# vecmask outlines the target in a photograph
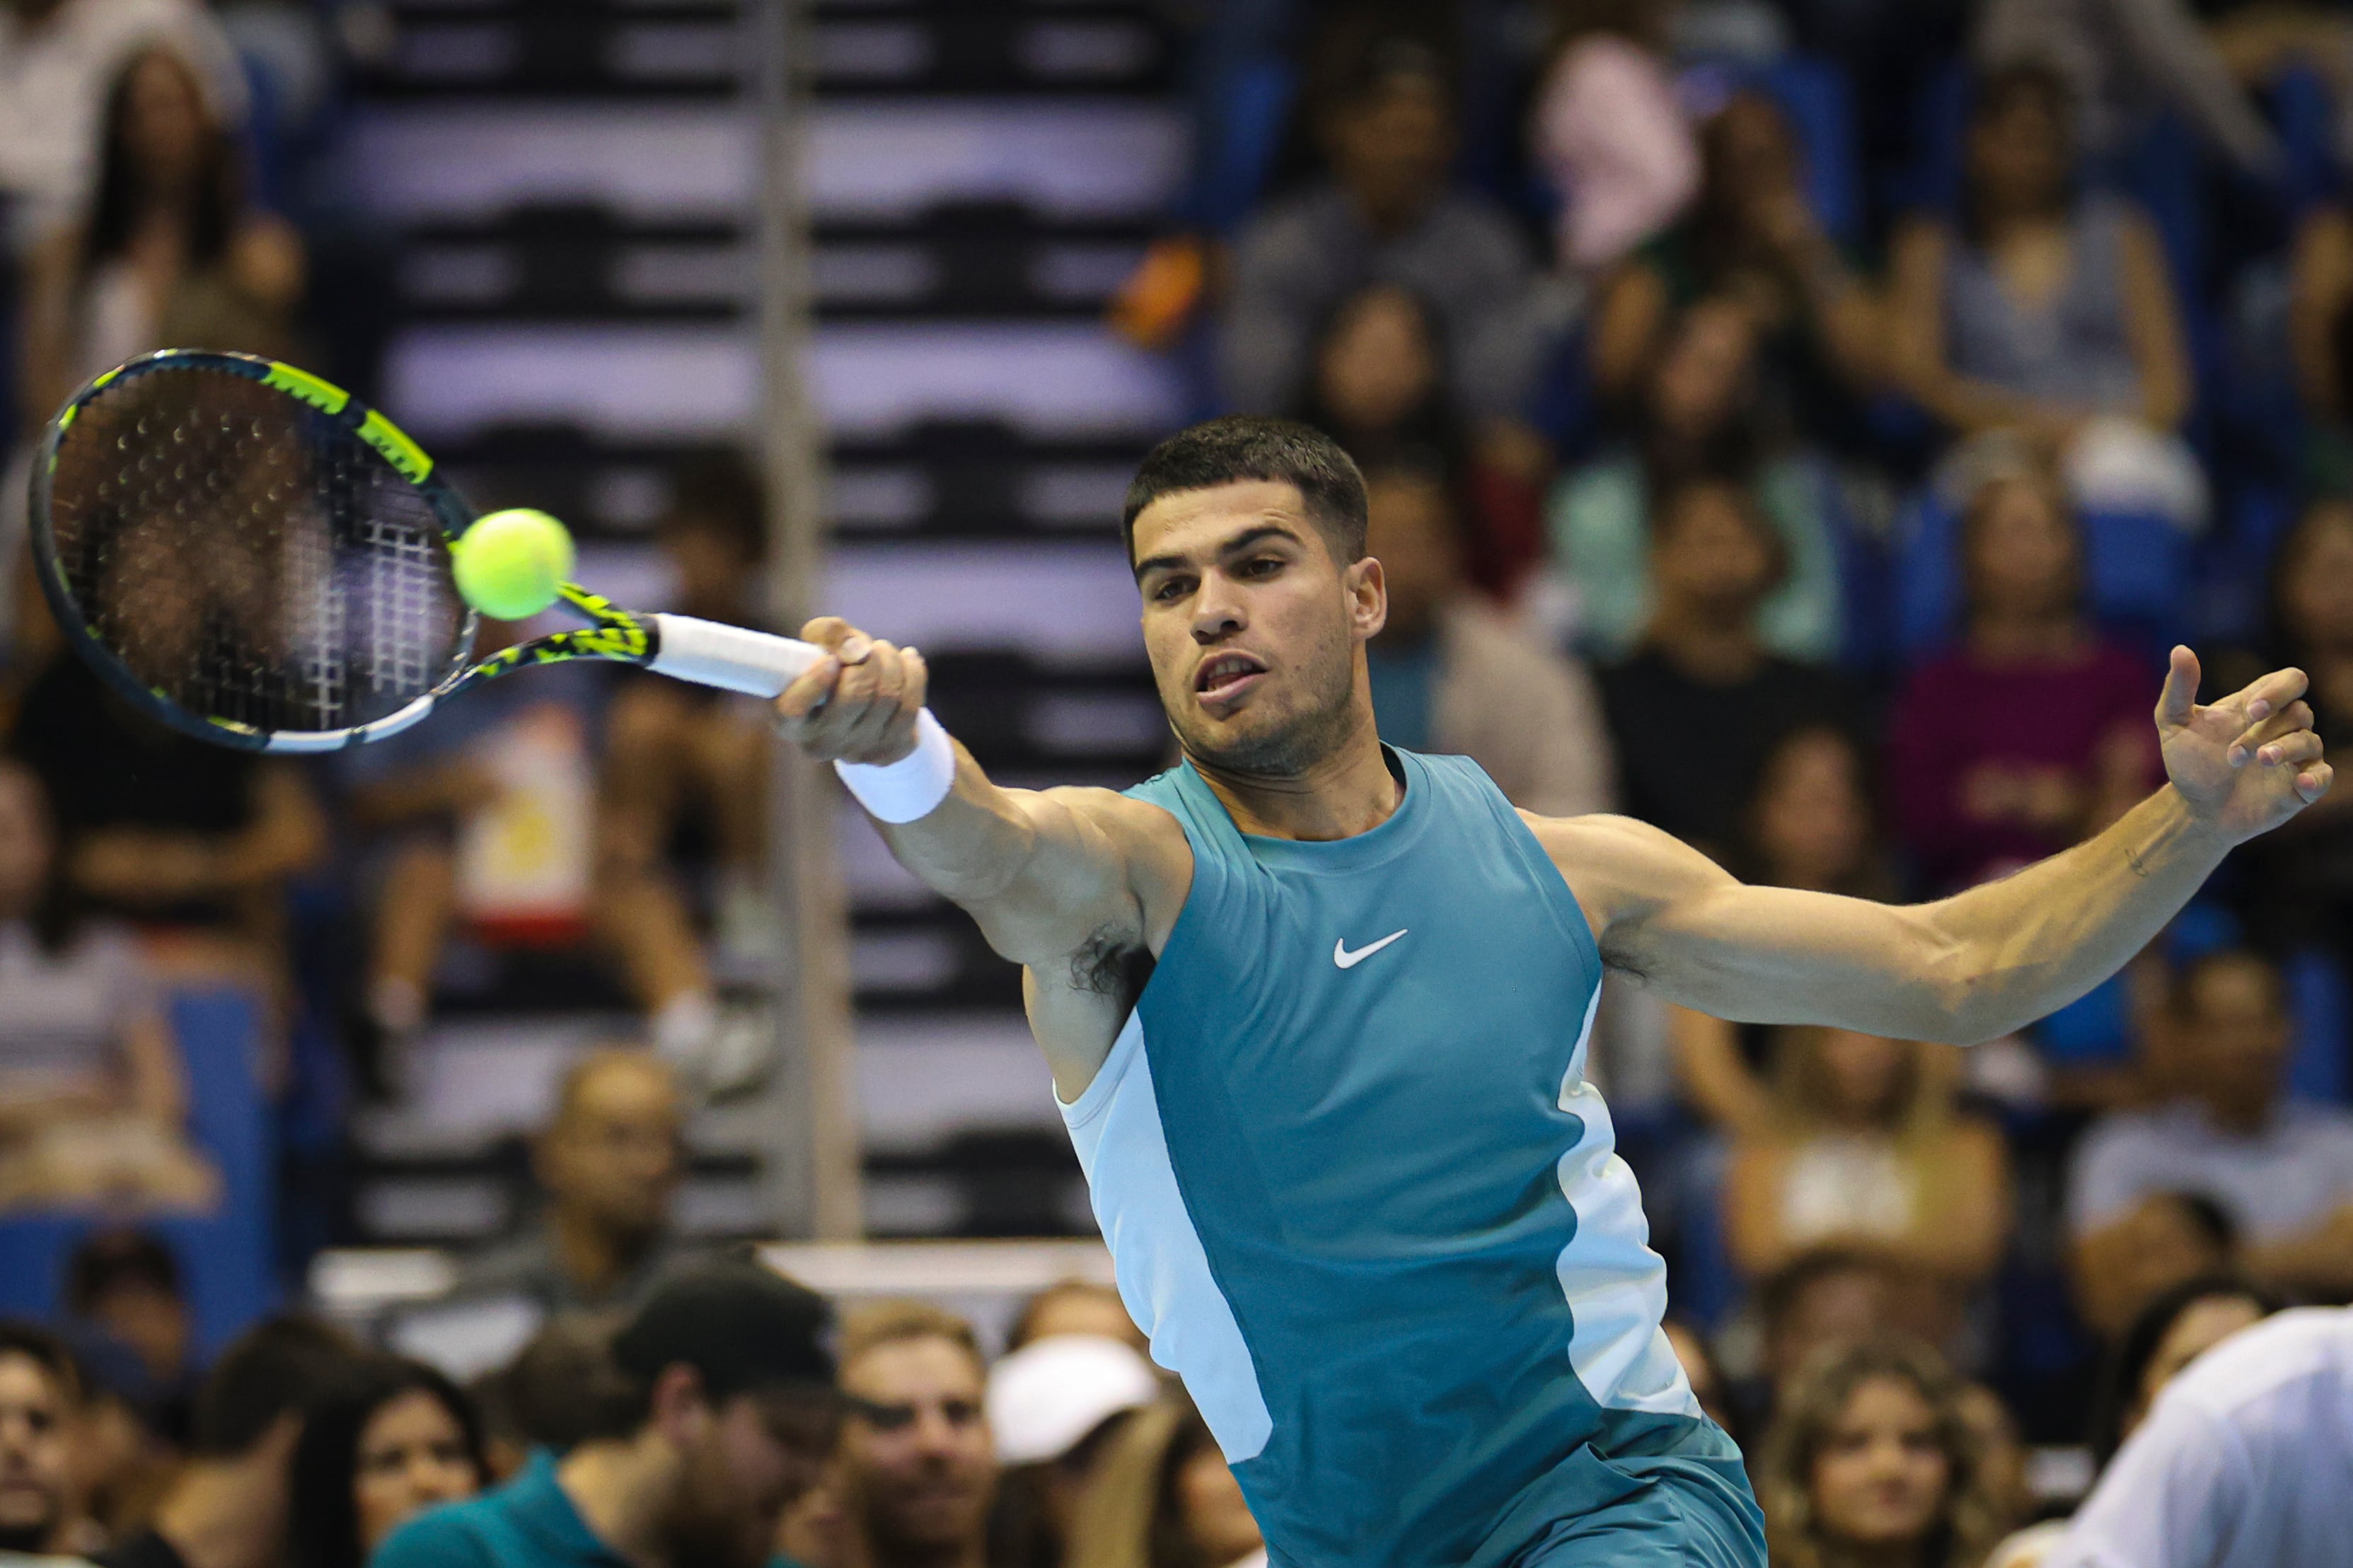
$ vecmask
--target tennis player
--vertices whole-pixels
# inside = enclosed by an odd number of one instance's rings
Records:
[[[777,700],[784,732],[839,769],[910,870],[975,916],[995,950],[1023,966],[1026,1000],[1131,1311],[1202,1408],[1282,1566],[1762,1565],[1762,1526],[1734,1444],[1703,1415],[1661,1330],[1667,1281],[1602,1100],[1583,1074],[1586,1046],[1605,969],[1688,1006],[1738,1021],[1844,1026],[1897,1037],[1974,1043],[2017,1028],[2084,993],[2144,946],[2238,842],[2285,821],[2330,785],[2299,670],[2276,671],[2213,706],[2197,706],[2198,660],[2177,647],[2155,714],[2170,783],[2095,838],[1999,882],[1915,908],[1742,884],[1680,841],[1620,816],[1546,819],[1515,811],[1474,764],[1384,747],[1376,735],[1364,646],[1384,625],[1383,567],[1365,553],[1366,492],[1347,456],[1303,426],[1231,417],[1184,431],[1146,457],[1124,512],[1148,657],[1184,761],[1132,791],[1000,788],[923,712],[923,659],[829,618],[804,634],[833,651]],[[1711,767],[1709,736],[1689,735],[1690,766]]]

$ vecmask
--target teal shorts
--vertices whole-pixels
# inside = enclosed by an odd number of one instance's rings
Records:
[[[1567,1465],[1582,1470],[1579,1489],[1593,1499],[1591,1505],[1543,1529],[1513,1562],[1513,1568],[1766,1568],[1767,1558],[1762,1515],[1738,1461],[1666,1455],[1606,1460],[1588,1447],[1571,1457]]]

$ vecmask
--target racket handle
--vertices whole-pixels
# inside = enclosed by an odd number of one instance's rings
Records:
[[[677,679],[773,699],[823,655],[821,649],[810,643],[685,616],[658,613],[650,617],[656,632],[656,651],[648,663],[649,668]]]

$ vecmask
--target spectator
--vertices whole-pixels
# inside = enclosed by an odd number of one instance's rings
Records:
[[[658,1289],[613,1340],[611,1363],[630,1394],[600,1414],[599,1430],[560,1460],[542,1450],[518,1479],[470,1500],[429,1510],[397,1529],[372,1558],[373,1568],[550,1568],[561,1564],[607,1568],[617,1562],[758,1568],[768,1560],[782,1514],[814,1481],[839,1429],[839,1405],[827,1339],[830,1312],[821,1298],[752,1262],[732,1262],[682,1273]]]
[[[2353,1309],[2289,1310],[2240,1332],[2181,1373],[2124,1446],[2060,1543],[2044,1559],[2045,1568],[2101,1568],[2115,1563],[2144,1568],[2314,1568],[2341,1563],[2353,1523],[2353,1434],[2345,1415],[2353,1405]]]
[[[97,1203],[155,1209],[203,1209],[217,1198],[219,1177],[185,1142],[185,1089],[178,1053],[134,937],[115,924],[87,919],[62,864],[55,827],[39,777],[22,763],[0,758],[0,993],[8,1002],[0,1011],[0,1205]]]
[[[54,1336],[27,1324],[0,1321],[0,1558],[11,1553],[47,1554],[66,1552],[73,1542],[79,1510],[73,1485],[72,1442],[79,1414],[79,1379],[71,1354]]]
[[[28,260],[24,354],[26,412],[45,418],[83,381],[134,355],[179,342],[298,358],[292,318],[304,287],[305,260],[301,239],[288,224],[247,206],[235,141],[207,100],[199,70],[176,48],[156,46],[133,56],[115,78],[105,100],[98,181],[86,220],[57,228]]]
[[[311,1320],[280,1316],[248,1330],[221,1355],[205,1381],[195,1411],[192,1457],[160,1500],[149,1529],[93,1556],[100,1568],[276,1568],[286,1546],[292,1480],[290,1466],[309,1406],[353,1365],[358,1350],[343,1332]]]
[[[998,1493],[999,1468],[985,1411],[985,1367],[970,1325],[953,1314],[915,1301],[875,1303],[847,1319],[841,1341],[843,1389],[850,1403],[835,1470],[841,1535],[838,1558],[823,1568],[983,1568],[1006,1563],[987,1550],[991,1507]]]
[[[633,1392],[611,1363],[610,1344],[627,1319],[610,1311],[558,1314],[538,1330],[496,1379],[502,1412],[512,1425],[509,1436],[523,1451],[543,1447],[561,1457],[616,1422],[607,1407],[621,1407],[625,1426]]]
[[[1061,1280],[1031,1297],[1024,1305],[1009,1331],[1007,1350],[1019,1350],[1036,1340],[1056,1334],[1084,1334],[1124,1341],[1141,1352],[1149,1347],[1113,1285],[1076,1278]]]
[[[2013,432],[2062,458],[2079,500],[2091,506],[2160,513],[2189,527],[2204,522],[2204,481],[2175,431],[2189,412],[2192,391],[2179,310],[2161,243],[2145,216],[2111,195],[2075,196],[2066,84],[2044,67],[2020,63],[1989,70],[1977,82],[1966,146],[1963,205],[1958,226],[1927,216],[1910,221],[1894,237],[1888,318],[1890,366],[1928,412],[1963,436]]]
[[[1759,607],[1784,574],[1780,542],[1742,487],[1716,478],[1684,481],[1653,499],[1651,560],[1657,604],[1636,653],[1599,675],[1603,704],[1617,756],[1622,809],[1725,859],[1737,841],[1739,816],[1774,746],[1794,731],[1823,724],[1855,730],[1860,703],[1842,678],[1775,655],[1763,644],[1756,625]],[[1708,736],[1710,766],[1690,767],[1689,737]]]
[[[1149,1363],[1124,1340],[1082,1334],[1044,1337],[1001,1359],[987,1373],[987,1410],[997,1457],[1006,1468],[995,1531],[996,1558],[1014,1568],[1060,1568],[1067,1557],[1078,1514],[1102,1468],[1104,1454],[1134,1414],[1157,1399],[1162,1386]]]
[[[290,881],[316,863],[325,846],[323,819],[303,773],[292,763],[216,746],[178,733],[128,708],[78,658],[59,650],[33,680],[15,718],[11,748],[38,773],[58,813],[69,885],[97,907],[198,939],[209,936],[226,942],[231,961],[260,962],[271,976],[282,974],[286,889]]]
[[[1608,809],[1613,793],[1608,739],[1596,690],[1588,672],[1524,634],[1463,582],[1463,547],[1453,496],[1439,475],[1426,468],[1371,469],[1366,478],[1369,552],[1382,563],[1388,596],[1388,622],[1366,649],[1377,715],[1383,738],[1407,749],[1469,755],[1516,806],[1546,816],[1571,816]]]
[[[1960,645],[1915,671],[1894,706],[1889,747],[1891,793],[1899,831],[1929,887],[1945,891],[2000,876],[2094,834],[2162,783],[2144,663],[2101,637],[2083,610],[2084,544],[2063,497],[2049,480],[2026,471],[1991,479],[1974,495],[1962,522],[1959,545],[1967,616]]]
[[[193,1321],[178,1262],[169,1249],[152,1235],[134,1230],[110,1229],[94,1232],[77,1247],[66,1266],[65,1306],[72,1320],[99,1332],[133,1352],[144,1375],[159,1432],[174,1440],[185,1439],[195,1380],[192,1355]]]
[[[1765,763],[1755,797],[1744,812],[1740,846],[1731,868],[1746,881],[1883,900],[1892,900],[1895,889],[1878,830],[1867,762],[1853,737],[1831,726],[1795,730],[1775,747]],[[1760,1075],[1771,1032],[1760,1026],[1737,1026],[1680,1007],[1668,1008],[1668,1031],[1677,1089],[1684,1102],[1713,1127],[1732,1132],[1766,1133],[1775,1121],[1775,1103]]]
[[[1576,599],[1577,639],[1601,658],[1622,658],[1636,646],[1656,607],[1646,521],[1655,501],[1686,480],[1710,476],[1742,487],[1778,534],[1787,569],[1757,610],[1758,637],[1773,651],[1799,660],[1822,661],[1837,654],[1841,635],[1841,584],[1828,514],[1832,479],[1817,458],[1777,445],[1764,426],[1757,397],[1757,332],[1752,310],[1725,296],[1701,298],[1663,325],[1638,390],[1633,444],[1566,476],[1553,494],[1548,519],[1554,556]]]
[[[1979,16],[1974,53],[1994,64],[2030,60],[2062,73],[2070,97],[2084,110],[2084,146],[2095,154],[2127,153],[2163,110],[2177,111],[2245,173],[2267,176],[2277,174],[2285,160],[2278,142],[2200,25],[2200,17],[2223,7],[2187,5],[2180,0],[1989,0]],[[2265,13],[2290,10],[2291,6],[2263,5]]]
[[[1238,1481],[1201,1417],[1180,1394],[1172,1394],[1136,1414],[1113,1439],[1076,1513],[1068,1568],[1243,1568],[1266,1562],[1262,1539]]]
[[[1521,468],[1495,461],[1496,443],[1480,441],[1464,420],[1445,381],[1440,324],[1426,301],[1398,283],[1372,282],[1345,296],[1315,336],[1310,381],[1295,413],[1299,418],[1334,436],[1365,470],[1398,466],[1430,469],[1458,491],[1471,526],[1465,539],[1465,569],[1482,589],[1508,600],[1541,549],[1540,488],[1526,481]]]
[[[2242,1276],[2207,1273],[2156,1296],[2137,1314],[2109,1356],[2092,1413],[2090,1441],[2096,1462],[2104,1467],[2147,1416],[2159,1392],[2207,1350],[2284,1308],[2284,1303],[2275,1292]]]
[[[1672,222],[1700,188],[1700,156],[1676,97],[1662,45],[1672,6],[1651,0],[1555,0],[1555,49],[1535,108],[1532,159],[1548,180],[1560,203],[1556,246],[1563,264],[1581,271],[1598,271],[1620,259]]]
[[[460,1269],[458,1294],[469,1297],[518,1297],[546,1313],[639,1305],[686,1255],[671,1230],[670,1204],[684,1172],[684,1107],[674,1072],[659,1058],[642,1051],[612,1047],[591,1052],[570,1067],[558,1087],[554,1117],[534,1147],[534,1171],[548,1200],[544,1213],[527,1234],[479,1253]]]
[[[1807,199],[1802,152],[1786,114],[1762,91],[1737,91],[1700,129],[1702,179],[1697,200],[1687,216],[1630,258],[1604,284],[1593,330],[1593,373],[1597,389],[1608,398],[1630,397],[1657,360],[1674,320],[1708,296],[1738,302],[1754,321],[1767,408],[1780,426],[1818,445],[1844,445],[1855,422],[1857,398],[1875,391],[1882,378],[1883,330],[1874,295],[1826,234]]]
[[[179,1469],[187,1426],[185,1403],[163,1400],[138,1357],[124,1345],[104,1335],[68,1331],[79,1383],[79,1410],[71,1438],[72,1492],[82,1518],[74,1549],[83,1552],[125,1538],[144,1527]]]
[[[1974,1568],[2007,1526],[1989,1490],[1981,1454],[1963,1411],[1965,1386],[1935,1352],[1909,1341],[1882,1337],[1817,1356],[1793,1384],[1758,1459],[1757,1489],[1776,1564],[1807,1568],[1846,1563],[1871,1563],[1893,1568]]]
[[[2310,679],[2304,700],[2315,714],[2315,729],[2325,735],[2345,734],[2353,724],[2353,500],[2332,497],[2308,505],[2274,551],[2270,568],[2270,624],[2262,646],[2215,659],[2215,689],[2261,658],[2277,657],[2271,668],[2301,667]],[[2342,962],[2353,959],[2353,819],[2345,796],[2333,793],[2284,826],[2275,844],[2266,837],[2242,850],[2242,894],[2236,909],[2259,944],[2280,952],[2312,943],[2325,944]]]
[[[1803,1253],[1756,1286],[1755,1307],[1762,1339],[1761,1386],[1740,1391],[1744,1426],[1759,1431],[1798,1373],[1817,1355],[1834,1346],[1848,1346],[1899,1325],[1905,1316],[1901,1284],[1885,1260],[1876,1255],[1823,1247]]]
[[[292,1460],[291,1568],[360,1568],[395,1528],[428,1507],[474,1497],[490,1481],[480,1422],[470,1402],[441,1373],[420,1363],[386,1357],[366,1363],[311,1406]]]
[[[637,679],[620,685],[607,709],[599,790],[598,845],[600,902],[648,910],[662,900],[681,910],[691,901],[710,910],[721,953],[737,967],[765,974],[783,947],[766,869],[769,728],[759,704],[708,688],[673,680]],[[681,613],[732,625],[759,627],[765,618],[765,505],[759,480],[741,457],[730,454],[682,468],[655,536],[677,584],[673,605]],[[645,973],[637,988],[649,998],[700,997],[700,1010],[716,1015],[712,984],[698,942],[662,940],[688,924],[664,913],[656,935],[622,942]],[[681,869],[702,887],[691,900],[677,885]],[[691,847],[684,866],[666,865],[682,841]]]
[[[1396,283],[1430,303],[1443,325],[1445,384],[1459,390],[1466,411],[1482,427],[1515,419],[1543,349],[1529,255],[1511,218],[1490,201],[1449,183],[1457,132],[1453,89],[1441,60],[1417,43],[1389,37],[1350,52],[1310,94],[1312,121],[1330,174],[1294,195],[1271,205],[1245,228],[1236,247],[1229,301],[1219,340],[1225,398],[1239,410],[1270,412],[1296,405],[1309,382],[1311,334],[1345,298],[1372,281]]]
[[[14,206],[8,247],[18,251],[87,205],[96,179],[108,86],[140,50],[164,41],[196,66],[212,113],[226,122],[242,114],[245,89],[236,58],[206,7],[195,0],[14,0],[0,8],[0,200]]]
[[[2178,1191],[2200,1193],[2220,1206],[2246,1242],[2243,1264],[2255,1278],[2288,1289],[2324,1294],[2353,1290],[2353,1111],[2286,1099],[2284,1078],[2293,1030],[2283,976],[2274,964],[2250,952],[2222,951],[2200,958],[2180,973],[2168,1010],[2149,1038],[2159,1049],[2157,1076],[2169,1098],[2152,1109],[2113,1113],[2093,1127],[2077,1148],[2070,1174],[2067,1210],[2079,1276],[2088,1280],[2129,1266],[2122,1255],[2136,1243],[2136,1210],[2153,1196]]]
[[[1741,1140],[1728,1174],[1725,1195],[1727,1238],[1734,1259],[1753,1279],[1773,1274],[1810,1248],[1829,1246],[1875,1253],[1900,1273],[1920,1277],[1953,1293],[1966,1293],[1985,1281],[2000,1260],[2012,1218],[2007,1152],[1998,1128],[1960,1112],[1955,1101],[1959,1068],[1951,1050],[1841,1029],[1782,1029],[1777,1055],[1778,1115],[1767,1131]]]
[[[2239,1228],[2211,1198],[2197,1193],[2159,1190],[2147,1193],[2100,1230],[2097,1240],[2087,1248],[2079,1243],[2073,1275],[2078,1314],[2095,1333],[2113,1344],[2147,1304],[2189,1281],[2241,1267]]]
[[[2299,222],[2292,245],[2285,348],[2291,358],[2295,386],[2306,417],[2305,467],[2308,484],[2322,495],[2341,495],[2353,489],[2353,209],[2340,202],[2315,205]]]

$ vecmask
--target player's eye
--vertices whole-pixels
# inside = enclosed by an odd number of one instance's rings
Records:
[[[1250,559],[1242,565],[1240,574],[1247,578],[1264,579],[1279,573],[1285,563],[1280,558],[1272,556],[1262,556]]]
[[[1152,598],[1158,603],[1172,603],[1183,597],[1190,592],[1190,584],[1186,578],[1169,577],[1162,580],[1152,592]]]

